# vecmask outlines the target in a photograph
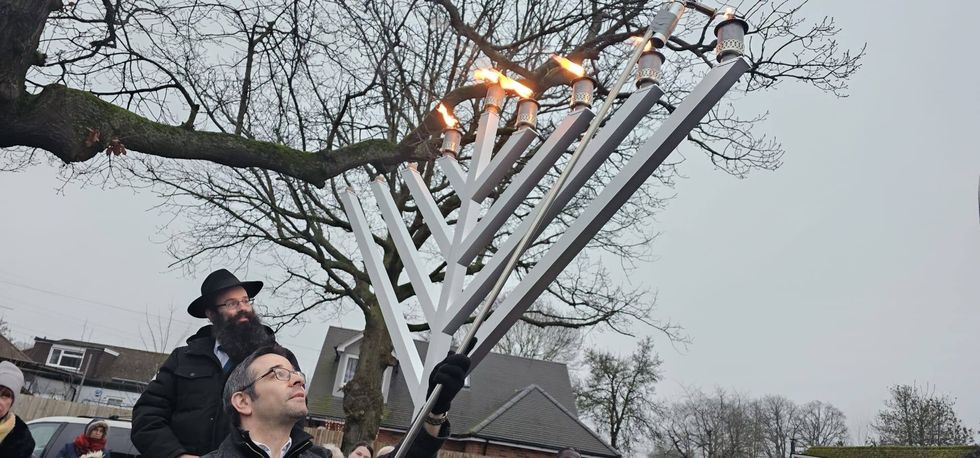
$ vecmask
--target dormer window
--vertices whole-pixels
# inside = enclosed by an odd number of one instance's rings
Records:
[[[84,356],[84,350],[76,348],[59,346],[52,346],[51,350],[48,357],[47,365],[55,367],[77,371],[81,371],[82,363]]]
[[[353,379],[357,366],[358,361],[358,357],[354,355],[348,355],[345,359],[346,363],[344,368],[343,379],[342,377],[341,388]]]
[[[358,366],[359,358],[358,354],[345,354],[340,357],[333,388],[333,396],[338,397],[343,397],[343,387],[352,380]],[[392,372],[392,368],[388,366],[383,373],[382,386],[382,392],[384,400],[387,401],[388,393],[390,385]]]

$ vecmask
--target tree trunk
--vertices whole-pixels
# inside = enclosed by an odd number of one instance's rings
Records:
[[[40,37],[50,11],[61,8],[61,1],[17,0],[0,0],[0,64],[0,109],[9,108],[25,91],[26,71],[33,65],[42,63],[45,57],[37,52]]]
[[[385,369],[394,363],[392,356],[393,347],[385,325],[380,307],[372,296],[368,302],[371,308],[365,313],[365,326],[363,338],[360,345],[358,364],[353,378],[344,388],[343,408],[346,416],[342,446],[343,453],[348,454],[356,443],[363,441],[372,442],[377,436],[383,411],[384,403],[381,386]],[[369,297],[368,291],[362,291],[362,297]]]

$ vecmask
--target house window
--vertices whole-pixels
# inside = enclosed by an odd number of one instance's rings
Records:
[[[352,380],[358,365],[358,355],[344,354],[340,359],[335,378],[333,389],[333,396],[338,397],[343,397],[343,387]],[[382,388],[382,393],[386,403],[392,375],[392,367],[387,367],[383,373]]]
[[[341,387],[347,384],[354,376],[357,367],[358,357],[349,355],[348,356],[341,385]]]
[[[123,398],[121,398],[110,397],[106,399],[106,405],[113,406],[122,406],[123,402]]]
[[[52,347],[47,363],[47,365],[79,371],[81,368],[84,355],[84,350],[62,347]]]

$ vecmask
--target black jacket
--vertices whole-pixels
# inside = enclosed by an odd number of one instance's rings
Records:
[[[251,441],[248,431],[236,430],[223,441],[218,449],[201,458],[237,458],[241,457],[268,458],[267,454]],[[312,436],[305,432],[302,428],[297,426],[291,432],[292,443],[284,458],[332,458],[331,452],[312,443]]]
[[[251,440],[248,431],[237,430],[228,436],[218,449],[203,456],[202,458],[270,458]],[[332,458],[332,453],[328,450],[312,443],[312,436],[305,432],[301,427],[297,426],[291,432],[292,443],[284,458]],[[444,441],[450,434],[449,422],[445,422],[440,429],[440,437],[433,437],[424,430],[420,431],[415,441],[406,454],[406,458],[435,458]],[[393,457],[396,451],[393,451],[381,457]]]
[[[186,341],[188,345],[174,350],[134,405],[131,437],[134,445],[146,458],[172,458],[185,453],[200,455],[216,450],[231,430],[230,422],[222,408],[222,392],[227,376],[214,353],[215,340],[212,336],[212,325],[203,327]]]
[[[7,458],[30,458],[33,452],[35,446],[35,442],[26,423],[19,418],[15,416],[15,425],[8,435],[0,443],[0,457]]]

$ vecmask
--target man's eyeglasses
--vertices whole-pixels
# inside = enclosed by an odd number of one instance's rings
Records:
[[[306,377],[302,371],[295,371],[278,366],[272,368],[268,371],[237,391],[243,391],[254,385],[260,380],[273,373],[276,380],[287,382],[291,380],[292,374],[297,374],[302,379],[305,385]]]
[[[254,306],[255,303],[254,298],[248,298],[244,299],[230,299],[224,302],[216,305],[218,308],[239,309],[244,309],[246,305],[250,307]]]

